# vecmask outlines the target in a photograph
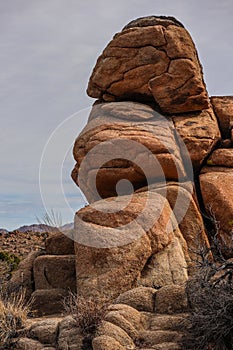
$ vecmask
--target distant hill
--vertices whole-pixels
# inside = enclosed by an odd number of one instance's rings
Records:
[[[3,234],[8,233],[8,230],[1,228],[0,229],[0,234]]]
[[[30,232],[34,232],[41,233],[51,231],[53,231],[55,228],[51,226],[49,226],[45,224],[34,224],[30,225],[25,225],[11,231],[23,232],[21,233]],[[67,223],[60,227],[60,230],[63,231],[69,230],[73,228],[73,223]],[[3,228],[0,228],[0,234],[4,234],[9,232],[9,231]]]

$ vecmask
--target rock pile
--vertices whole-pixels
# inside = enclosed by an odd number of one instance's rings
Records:
[[[75,320],[72,316],[62,317],[52,317],[44,319],[35,319],[29,320],[26,328],[22,337],[18,339],[14,345],[14,349],[19,350],[65,350],[70,349],[74,350],[89,349],[98,350],[107,349],[121,350],[128,349],[143,349],[148,350],[152,349],[163,350],[180,350],[181,346],[178,344],[182,336],[181,325],[187,324],[187,298],[183,287],[173,285],[164,287],[157,291],[153,288],[143,287],[139,287],[122,294],[116,301],[116,303],[109,306],[104,317],[91,346],[84,345],[83,336]]]

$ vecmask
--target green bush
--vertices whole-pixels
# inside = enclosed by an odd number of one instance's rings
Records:
[[[13,254],[6,252],[2,251],[1,253],[0,251],[0,260],[4,261],[5,262],[9,265],[10,272],[14,271],[17,268],[20,261],[20,258],[14,254]]]

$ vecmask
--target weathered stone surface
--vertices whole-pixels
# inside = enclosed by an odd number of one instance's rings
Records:
[[[27,335],[36,340],[40,341],[40,343],[44,344],[55,345],[57,340],[58,332],[59,319],[44,319],[46,320],[41,320],[33,324],[32,325],[27,331]]]
[[[131,102],[118,102],[120,103],[98,104],[93,107],[87,126],[76,140],[73,151],[74,157],[77,163],[72,173],[72,178],[79,186],[84,193],[90,203],[104,197],[117,196],[117,183],[121,180],[129,180],[135,189],[143,186],[148,182],[155,182],[165,178],[172,180],[182,179],[186,176],[179,148],[174,134],[175,131],[173,123],[153,110],[150,106]],[[127,189],[120,194],[128,194]]]
[[[118,342],[118,341],[111,337],[106,335],[101,335],[103,336],[99,336],[93,339],[92,344],[92,346],[93,350],[123,350],[127,349]]]
[[[140,312],[133,308],[127,305],[121,304],[117,304],[115,305],[111,305],[108,312],[105,317],[105,321],[107,321],[119,327],[125,331],[132,339],[138,339],[140,332],[144,330],[143,325],[143,316]]]
[[[45,244],[46,254],[49,255],[74,255],[74,244],[73,240],[61,232],[56,233],[52,234],[46,239]]]
[[[19,338],[14,348],[14,349],[19,350],[44,350],[44,345],[40,343],[41,342],[25,337],[21,337],[23,338]]]
[[[129,305],[139,311],[155,312],[154,311],[155,297],[156,293],[156,289],[148,287],[144,287],[142,286],[130,290],[123,293],[116,299],[116,303]]]
[[[177,326],[182,323],[183,325],[188,314],[183,314],[185,313],[179,314],[160,314],[152,313],[154,314],[149,313],[145,313],[144,316],[144,326],[145,330],[151,330],[155,331],[156,330],[177,330]]]
[[[174,238],[172,242],[164,249],[156,254],[152,255],[149,261],[141,273],[141,277],[138,283],[148,287],[159,287],[174,283],[175,284],[181,284],[185,283],[188,279],[187,266],[182,248],[178,239],[179,238]]]
[[[175,285],[167,285],[158,290],[156,294],[155,307],[156,312],[159,313],[164,314],[168,314],[179,313],[187,311],[188,307],[188,302],[186,293],[185,288],[185,286]]]
[[[183,140],[186,146],[188,151],[195,171],[198,171],[203,162],[206,158],[211,152],[214,148],[220,139],[220,133],[217,121],[212,109],[206,109],[201,112],[195,113],[191,113],[186,115],[173,117],[173,120],[176,130]]]
[[[208,107],[208,97],[202,75],[202,71],[194,44],[190,36],[183,26],[177,25],[177,21],[172,19],[160,18],[158,21],[148,18],[137,19],[137,25],[131,24],[123,29],[123,31],[115,35],[113,39],[104,50],[97,62],[89,82],[87,92],[90,96],[108,101],[127,100],[151,100],[152,96],[164,113],[180,113],[204,109]],[[168,26],[168,22],[173,23]]]
[[[206,211],[210,216],[214,216],[214,219],[218,222],[219,228],[218,237],[223,248],[223,252],[229,257],[233,257],[233,172],[231,168],[229,172],[208,172],[200,175],[200,183],[202,196]]]
[[[12,277],[7,286],[10,291],[13,291],[17,293],[22,287],[25,291],[25,296],[27,300],[29,299],[31,295],[34,290],[33,269],[33,265],[36,258],[41,255],[41,252],[37,251],[33,252],[31,252],[25,259],[21,261],[19,265],[17,270],[12,274]]]
[[[141,339],[146,339],[144,340],[145,344],[145,347],[152,345],[153,346],[158,344],[167,343],[176,343],[176,344],[181,340],[182,334],[176,331],[164,330],[159,330],[155,331],[142,331],[140,335]]]
[[[112,198],[96,202],[94,206],[88,206],[82,209],[76,214],[75,221],[75,226],[77,233],[75,247],[76,251],[77,291],[85,296],[93,294],[95,296],[99,293],[106,296],[109,299],[115,298],[120,294],[136,286],[137,281],[140,277],[140,273],[144,268],[149,257],[161,251],[170,244],[174,237],[173,227],[176,223],[170,207],[166,199],[159,194],[150,192],[144,192],[130,196],[121,196],[116,199]]]
[[[68,350],[66,349],[73,350],[82,350],[83,348],[83,337],[80,333],[76,322],[71,316],[67,316],[60,322],[59,329],[59,335],[57,345],[58,350]]]
[[[33,271],[34,275],[35,287],[36,290],[41,289],[47,289],[58,288],[69,289],[75,292],[76,288],[76,284],[75,261],[75,255],[45,255],[37,258],[34,262],[34,266]]]
[[[210,156],[207,161],[207,165],[210,166],[216,166],[231,167],[233,168],[233,148],[228,148],[230,149],[218,149],[213,152]],[[233,173],[233,169],[232,168],[232,171]]]
[[[138,349],[138,348],[147,350],[154,349],[181,349],[179,342],[183,333],[178,331],[179,323],[185,324],[186,320],[187,314],[176,314],[172,315],[164,314],[157,314],[149,312],[138,312],[133,308],[125,305],[117,304],[109,307],[109,313],[104,317],[108,321],[104,321],[92,343],[94,350],[99,349],[106,350],[110,348],[119,349],[123,346],[124,349]],[[177,297],[177,289],[175,294],[173,289],[173,296]],[[178,300],[179,306],[181,301],[179,296]],[[173,304],[176,302],[173,299]],[[172,310],[169,307],[169,312]],[[171,293],[170,292],[169,288],[166,289]]]
[[[134,344],[133,341],[125,331],[121,328],[109,322],[103,321],[97,332],[97,336],[106,336],[110,337],[114,339],[118,342],[125,348],[134,348]]]
[[[33,312],[36,316],[53,315],[61,313],[64,309],[62,302],[67,295],[67,291],[63,289],[40,289],[33,292],[32,297],[32,305],[31,307]]]
[[[199,207],[197,196],[196,197],[193,181],[179,183],[175,182],[169,182],[151,185],[149,188],[150,191],[158,193],[166,197],[172,209],[177,222],[177,224],[180,230],[175,231],[176,236],[179,240],[181,246],[187,262],[189,266],[193,258],[196,262],[197,257],[196,252],[205,247],[209,249],[209,242],[202,217]],[[137,191],[138,193],[148,191],[148,187],[145,187]],[[176,283],[171,281],[168,283]],[[181,232],[181,235],[178,233]]]
[[[222,135],[223,138],[226,139],[231,137],[231,130],[233,126],[233,96],[214,96],[212,97],[211,98],[211,104],[213,105],[214,111],[218,119]]]
[[[190,259],[197,260],[196,252],[204,247],[209,248],[209,242],[200,210],[197,198],[195,192],[195,188],[190,188],[190,184],[188,182],[187,184],[167,183],[167,188],[166,186],[167,193],[166,197],[173,211],[179,226],[180,231],[186,242],[187,247],[180,241],[188,266],[190,263]],[[159,193],[163,194],[163,189],[159,188],[156,191]]]

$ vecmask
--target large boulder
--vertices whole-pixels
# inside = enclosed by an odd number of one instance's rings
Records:
[[[83,208],[76,214],[75,223],[76,234],[75,238],[77,285],[77,292],[85,296],[91,295],[103,297],[111,300],[116,297],[121,293],[143,283],[142,272],[146,269],[151,257],[164,250],[173,242],[178,243],[180,257],[179,262],[182,283],[187,279],[186,262],[178,239],[174,241],[178,230],[173,228],[177,226],[170,206],[165,198],[159,194],[151,192],[145,192],[128,196],[121,196],[117,198],[111,198],[94,203],[94,205]],[[171,244],[170,255],[174,257],[178,251]],[[151,272],[151,278],[153,278],[151,285],[160,283]],[[173,272],[173,263],[170,267]]]
[[[32,295],[31,309],[33,313],[34,316],[39,316],[37,317],[48,315],[55,315],[60,314],[65,311],[64,310],[64,305],[63,303],[66,296],[67,298],[68,292],[68,291],[64,289],[58,288],[60,289],[54,288],[52,289],[39,289],[33,292]]]
[[[74,244],[72,239],[71,238],[72,234],[69,232],[66,236],[66,231],[65,233],[61,232],[57,232],[50,234],[50,236],[46,239],[45,244],[46,254],[49,255],[74,255]]]
[[[76,290],[76,284],[75,261],[75,255],[60,255],[62,256],[54,255],[43,255],[45,256],[40,256],[35,259],[34,264],[33,273],[34,275],[35,289],[46,289],[61,288],[74,291]]]
[[[117,103],[107,103],[94,105],[87,126],[76,140],[73,151],[74,157],[77,163],[72,173],[72,178],[80,187],[90,203],[104,197],[117,196],[116,184],[122,179],[130,181],[135,189],[145,186],[145,184],[167,179],[172,180],[184,179],[186,175],[179,146],[177,143],[177,136],[173,123],[164,117],[147,105],[131,102],[119,102]],[[128,194],[123,190],[122,194]]]
[[[180,113],[201,110],[207,108],[209,104],[208,97],[202,75],[202,70],[193,41],[183,25],[173,18],[165,18],[153,16],[139,19],[130,23],[120,33],[116,34],[98,59],[89,82],[87,92],[89,96],[106,101],[133,100],[154,100],[160,107],[163,113]]]
[[[208,214],[216,224],[216,230],[217,237],[222,248],[224,254],[228,257],[233,257],[233,168],[225,168],[229,171],[224,172],[224,168],[218,171],[218,167],[211,167],[215,169],[209,172],[206,172],[200,175],[200,183],[202,196],[205,207]]]
[[[173,117],[173,121],[176,129],[178,133],[184,142],[186,146],[188,151],[195,171],[198,172],[200,168],[204,161],[215,147],[220,140],[220,133],[217,120],[213,110],[210,108],[200,112],[190,113],[185,115]]]

